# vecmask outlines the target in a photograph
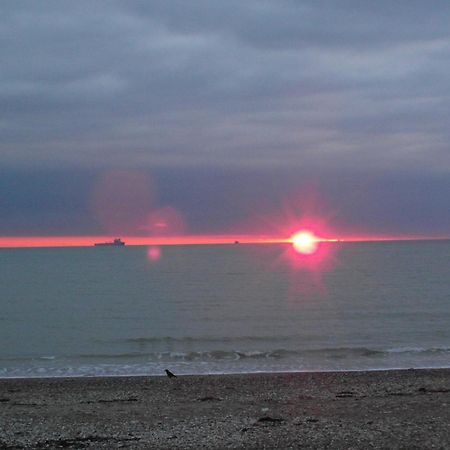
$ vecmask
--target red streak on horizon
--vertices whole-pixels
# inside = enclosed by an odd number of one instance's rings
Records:
[[[169,245],[191,245],[214,244],[233,244],[237,241],[240,243],[256,243],[289,242],[283,238],[275,239],[265,236],[237,235],[185,235],[183,236],[153,236],[149,237],[137,236],[121,236],[121,239],[128,245],[146,245],[150,246]],[[110,242],[118,236],[5,236],[0,238],[0,248],[46,247],[87,247],[92,246],[98,242]]]
[[[132,236],[121,236],[122,240],[128,245],[189,245],[222,244],[233,244],[237,241],[243,244],[285,244],[292,243],[292,237],[252,235],[186,235],[182,236],[163,236],[159,237],[155,236],[150,237]],[[0,238],[0,248],[54,247],[87,247],[92,246],[97,242],[105,242],[112,241],[116,236],[4,236]],[[442,236],[439,237],[415,236],[359,236],[345,237],[319,238],[319,241],[332,243],[361,242],[404,241],[413,240],[446,240],[450,238]]]

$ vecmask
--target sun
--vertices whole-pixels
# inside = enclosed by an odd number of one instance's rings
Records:
[[[311,232],[307,230],[301,230],[294,234],[291,238],[292,243],[295,250],[299,253],[307,255],[315,253],[318,247],[319,239]]]

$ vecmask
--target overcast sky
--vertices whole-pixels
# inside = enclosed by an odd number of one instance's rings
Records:
[[[336,229],[402,234],[450,235],[450,1],[351,1],[216,0],[81,1],[33,1],[5,1],[0,4],[0,228],[1,234],[78,234],[107,232],[94,200],[106,177],[126,171],[132,183],[146,178],[151,195],[138,201],[149,203],[148,210],[170,206],[184,219],[186,232],[236,232],[254,219],[264,231],[260,218],[281,215],[287,202],[302,215],[304,190],[317,190],[323,213],[330,217]]]

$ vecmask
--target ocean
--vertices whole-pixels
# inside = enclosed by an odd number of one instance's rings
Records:
[[[165,367],[178,374],[212,374],[292,371],[366,370],[433,367],[450,367],[450,241],[391,241],[358,243],[321,243],[323,261],[314,260],[314,255],[295,254],[289,244],[168,246],[157,248],[139,247],[0,249],[0,377],[40,377],[142,375],[164,375]]]

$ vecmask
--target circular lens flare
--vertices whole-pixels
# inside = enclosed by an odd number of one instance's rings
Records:
[[[299,253],[307,255],[315,253],[318,247],[319,239],[311,232],[306,230],[302,230],[294,234],[291,239],[294,249]]]
[[[161,257],[161,251],[160,247],[154,246],[152,246],[148,248],[147,253],[148,259],[153,262],[157,262]]]

